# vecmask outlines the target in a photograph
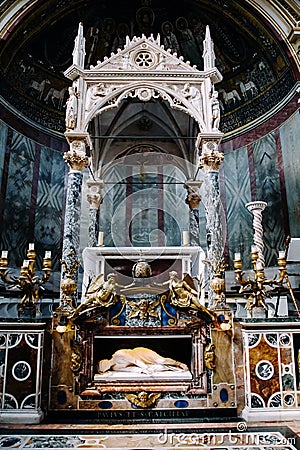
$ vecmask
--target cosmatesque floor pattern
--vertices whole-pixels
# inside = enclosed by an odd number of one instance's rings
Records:
[[[143,425],[139,424],[131,426],[101,426],[81,427],[74,424],[64,425],[53,425],[49,427],[37,426],[17,427],[17,425],[1,427],[0,442],[0,448],[23,449],[33,448],[38,449],[121,449],[161,449],[165,450],[177,448],[181,449],[234,450],[300,450],[300,436],[287,426],[278,425],[250,426],[243,421],[226,427],[221,426],[214,428],[208,424],[202,424],[198,428],[197,424],[171,426],[167,425]]]

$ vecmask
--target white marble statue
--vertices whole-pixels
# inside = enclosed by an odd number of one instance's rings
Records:
[[[188,372],[189,370],[186,364],[177,361],[171,358],[166,358],[161,356],[153,350],[142,347],[137,347],[132,349],[122,349],[118,350],[112,355],[111,359],[104,359],[99,361],[98,368],[99,373],[104,373],[109,371],[128,372],[143,373],[148,375],[164,371],[181,371]]]

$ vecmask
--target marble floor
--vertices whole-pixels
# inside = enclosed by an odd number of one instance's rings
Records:
[[[0,448],[29,449],[53,448],[60,449],[74,448],[99,449],[171,449],[175,448],[188,449],[248,450],[300,450],[300,420],[298,421],[271,423],[249,423],[244,422],[226,423],[202,423],[150,424],[115,425],[101,424],[77,424],[73,423],[63,424],[20,425],[10,424],[1,425]]]

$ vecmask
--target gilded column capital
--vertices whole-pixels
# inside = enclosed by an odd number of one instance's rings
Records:
[[[71,171],[78,171],[82,172],[83,168],[88,167],[89,161],[87,154],[92,147],[91,139],[90,138],[89,133],[85,132],[68,131],[64,133],[67,140],[70,146],[70,150],[64,154],[64,159],[67,163]]]
[[[220,166],[224,159],[224,153],[217,151],[220,143],[220,137],[211,135],[209,136],[201,136],[199,135],[197,139],[198,146],[200,155],[200,148],[202,152],[199,158],[199,167],[204,168],[206,172],[215,171],[219,170]]]
[[[194,192],[195,193],[188,193],[188,194],[185,200],[186,204],[188,204],[190,209],[192,210],[194,209],[198,209],[201,201],[201,197],[198,193]]]
[[[201,196],[198,192],[202,184],[202,180],[187,180],[184,186],[187,190],[187,196],[185,200],[186,204],[188,204],[190,209],[192,210],[194,209],[198,209],[201,201]]]
[[[88,167],[89,163],[88,157],[86,156],[85,152],[79,151],[74,150],[74,146],[75,142],[74,142],[71,149],[63,155],[64,160],[65,160],[69,167],[71,171],[77,171],[81,172],[84,168]]]
[[[200,157],[199,160],[199,167],[204,169],[206,172],[211,171],[218,171],[222,162],[223,162],[224,158],[224,154],[220,152],[212,150],[213,151],[203,153]]]

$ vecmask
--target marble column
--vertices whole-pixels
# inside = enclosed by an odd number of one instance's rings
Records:
[[[88,190],[87,199],[90,207],[89,210],[89,227],[88,231],[89,235],[88,242],[88,247],[94,247],[97,245],[98,221],[98,213],[100,205],[102,202],[101,188],[103,188],[103,180],[97,180],[89,179],[87,182]]]
[[[64,154],[64,159],[69,167],[68,181],[65,213],[62,256],[61,299],[60,309],[72,309],[71,300],[76,303],[77,282],[78,276],[79,254],[80,224],[81,203],[82,173],[83,168],[88,167],[88,158],[86,155],[86,143],[85,139],[78,136],[71,138],[67,136],[70,146],[70,150]]]
[[[222,206],[220,198],[219,185],[219,168],[224,159],[224,155],[218,151],[218,142],[213,140],[204,141],[202,148],[202,153],[199,159],[199,167],[204,169],[205,173],[204,186],[204,193],[205,193],[203,201],[205,207],[206,217],[207,254],[208,266],[208,275],[210,280],[212,280],[214,272],[212,268],[219,264],[223,256],[223,252],[224,240],[222,222]],[[209,306],[213,306],[213,293],[210,288],[208,292]]]
[[[263,234],[262,217],[262,213],[268,203],[261,201],[255,201],[245,204],[246,208],[253,214],[253,226],[254,234],[253,238],[254,244],[257,248],[258,254],[258,260],[262,269],[265,267],[264,250]]]
[[[197,181],[190,180],[185,183],[185,187],[187,190],[187,196],[185,201],[189,206],[189,220],[190,242],[190,246],[200,246],[200,241],[199,218],[199,208],[201,197],[198,191],[201,186],[202,182],[197,180]]]

